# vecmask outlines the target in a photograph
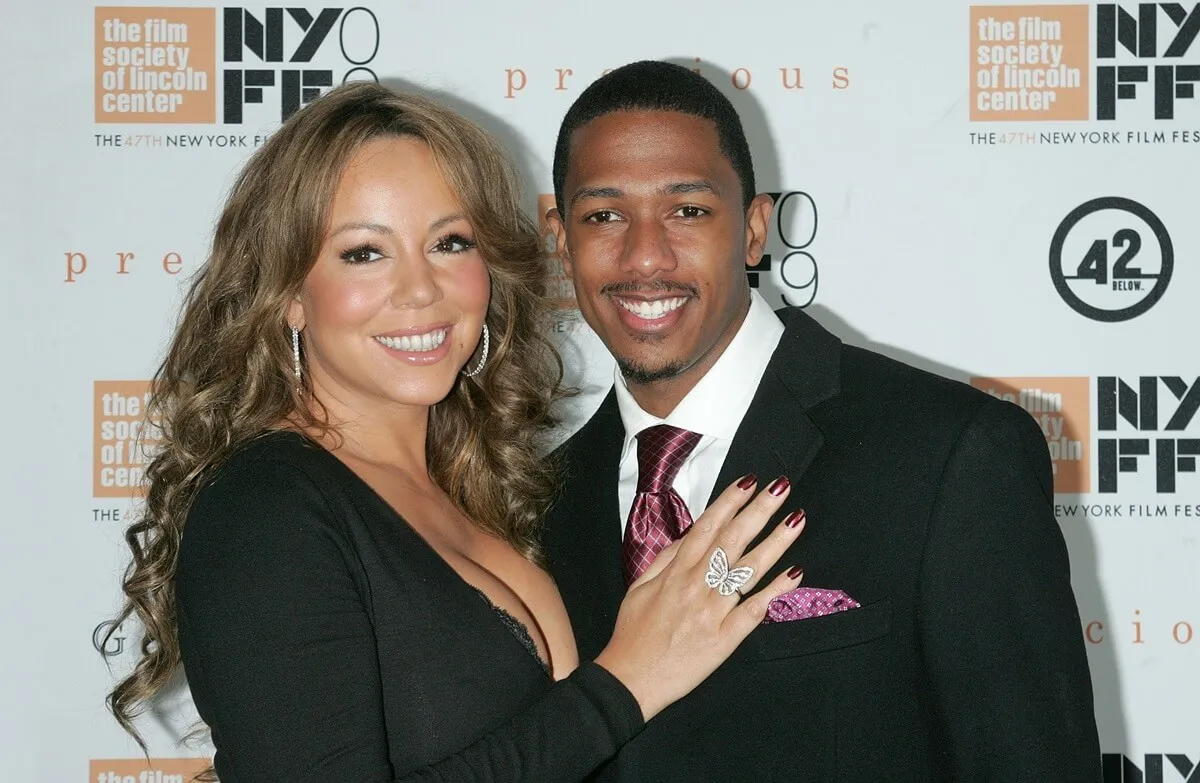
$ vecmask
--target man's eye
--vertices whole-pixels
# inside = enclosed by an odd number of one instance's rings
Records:
[[[611,210],[600,210],[589,215],[584,219],[588,222],[603,223],[613,222],[618,219],[618,214]]]
[[[680,208],[677,211],[681,217],[688,218],[696,218],[702,216],[708,212],[700,207],[688,205]]]

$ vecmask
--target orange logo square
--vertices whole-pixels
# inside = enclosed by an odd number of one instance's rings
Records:
[[[216,114],[216,13],[212,8],[136,7],[95,7],[95,122],[100,123],[214,123]]]
[[[1046,121],[1087,120],[1089,116],[1088,74],[1090,60],[1089,5],[971,6],[970,69],[971,121]]]
[[[1081,494],[1090,492],[1090,379],[1086,377],[1027,377],[1023,378],[971,378],[971,385],[1001,399],[1020,405],[1037,421],[1045,436],[1054,472],[1055,493]]]
[[[159,438],[157,427],[147,428],[145,413],[150,394],[150,383],[146,381],[95,381],[94,386],[94,461],[93,498],[124,498],[141,497],[144,493],[144,469]]]
[[[211,762],[208,758],[179,758],[173,759],[157,758],[141,759],[103,759],[91,760],[89,764],[89,783],[188,783],[210,766]]]
[[[548,282],[548,292],[553,308],[559,310],[577,310],[577,304],[572,281],[566,274],[563,264],[557,253],[555,240],[545,216],[546,212],[556,206],[553,194],[539,194],[537,200],[537,215],[540,234],[551,270],[550,278]]]

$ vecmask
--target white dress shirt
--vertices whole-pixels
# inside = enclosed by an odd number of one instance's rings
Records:
[[[633,503],[638,479],[637,433],[650,426],[666,424],[701,434],[702,438],[682,466],[672,485],[685,502],[694,519],[704,511],[737,429],[745,415],[771,358],[784,332],[783,324],[758,292],[751,288],[751,302],[747,315],[735,336],[711,368],[664,420],[644,411],[631,395],[619,370],[615,371],[615,392],[625,434],[619,467],[618,489],[622,537]]]

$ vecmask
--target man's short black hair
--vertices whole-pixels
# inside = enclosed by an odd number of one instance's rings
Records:
[[[677,112],[710,120],[715,124],[721,152],[731,163],[740,180],[744,208],[748,208],[756,193],[752,159],[740,119],[731,102],[708,80],[685,67],[667,62],[646,60],[624,65],[599,78],[584,90],[569,109],[561,125],[556,144],[552,174],[556,205],[562,218],[566,217],[563,189],[569,160],[571,139],[576,130],[594,119],[617,111],[664,111]]]

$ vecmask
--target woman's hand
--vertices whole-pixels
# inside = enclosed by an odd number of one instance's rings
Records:
[[[762,622],[771,600],[797,587],[803,575],[795,566],[752,595],[761,574],[771,568],[800,535],[805,521],[803,512],[793,512],[762,542],[748,553],[744,550],[786,500],[791,487],[782,476],[751,500],[755,484],[751,475],[728,487],[679,539],[664,549],[632,585],[620,607],[612,639],[595,660],[625,684],[640,704],[646,721],[693,689],[727,659],[750,632]]]

